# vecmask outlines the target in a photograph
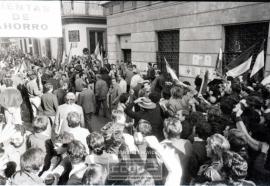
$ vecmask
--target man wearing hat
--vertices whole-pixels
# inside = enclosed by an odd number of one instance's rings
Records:
[[[152,127],[152,129],[153,135],[154,135],[160,140],[164,139],[163,132],[162,133],[163,127],[163,120],[161,116],[161,112],[160,107],[159,107],[149,99],[144,97],[140,97],[132,103],[127,106],[125,110],[125,113],[130,117],[135,119],[135,127],[140,119],[143,119],[149,121]],[[136,104],[140,107],[140,111],[136,112],[135,113],[132,109],[135,104]]]

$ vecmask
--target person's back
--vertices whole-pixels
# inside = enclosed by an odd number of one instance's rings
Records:
[[[33,148],[28,150],[21,156],[21,163],[20,161],[21,166],[21,170],[13,174],[9,181],[9,185],[45,185],[42,178],[41,179],[38,175],[41,170],[43,166],[45,154],[44,153],[41,149],[37,148]]]
[[[83,84],[85,84],[85,83],[81,77],[79,79],[78,77],[75,81],[75,88],[76,92],[81,92],[83,89]]]
[[[101,78],[106,82],[108,87],[110,86],[111,82],[111,78],[106,72],[105,74],[101,74]]]
[[[55,116],[58,106],[58,101],[56,95],[52,94],[54,93],[49,92],[44,94],[41,97],[41,105],[44,115],[49,116]]]
[[[131,81],[131,79],[133,76],[134,75],[133,71],[128,68],[126,71],[126,78],[125,79],[127,83],[127,85],[130,85]]]
[[[65,103],[65,96],[67,92],[66,90],[68,89],[68,82],[60,81],[60,83],[61,87],[53,91],[53,92],[56,96],[58,101],[58,104],[61,105]]]
[[[66,97],[66,101],[68,101],[64,104],[59,106],[55,117],[55,127],[56,132],[61,132],[70,130],[67,124],[67,117],[68,113],[73,111],[79,113],[81,122],[81,126],[85,127],[84,126],[84,116],[82,107],[74,103],[75,101],[75,95],[72,93],[67,93]]]
[[[88,147],[86,140],[87,137],[90,133],[87,129],[80,127],[81,122],[80,119],[80,115],[76,112],[69,112],[67,116],[67,119],[69,130],[68,132],[74,136],[74,139],[79,141],[84,145],[87,150],[88,153],[88,150],[89,152]]]
[[[51,138],[51,136],[46,133],[46,128],[47,130],[48,125],[50,125],[49,120],[49,118],[45,116],[39,116],[35,118],[33,122],[33,126],[34,132],[28,136],[27,143],[27,148],[40,148],[44,151],[42,152],[48,152],[48,142]]]
[[[106,98],[108,91],[108,87],[106,83],[103,79],[98,79],[96,83],[95,89],[97,97],[101,100],[106,99]]]
[[[90,88],[86,88],[79,94],[78,98],[78,102],[77,100],[78,105],[82,106],[82,107],[84,111],[84,113],[93,113],[95,109],[94,110],[95,98],[94,93],[92,89]]]
[[[189,140],[181,139],[180,136],[182,131],[182,127],[181,123],[179,119],[171,118],[169,118],[164,121],[164,132],[166,139],[163,141],[161,143],[170,147],[173,148],[177,149],[177,152],[179,156],[183,172],[182,180],[181,183],[184,184],[188,184],[190,179],[189,178],[188,166],[190,157],[191,157],[192,151],[192,145]]]
[[[141,119],[143,119],[149,121],[152,127],[152,129],[153,135],[154,135],[160,140],[164,139],[162,132],[163,125],[163,121],[162,117],[160,113],[161,113],[160,107],[156,107],[156,108],[144,111]]]

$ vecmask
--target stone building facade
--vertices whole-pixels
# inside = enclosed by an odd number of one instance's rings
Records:
[[[239,54],[256,42],[260,42],[265,38],[266,63],[265,70],[268,75],[270,72],[270,58],[269,37],[270,3],[266,2],[210,2],[166,1],[112,1],[102,4],[106,8],[108,41],[108,56],[109,62],[114,63],[121,60],[134,62],[138,67],[142,69],[146,67],[148,62],[156,63],[162,65],[165,58],[178,73],[181,78],[193,82],[195,76],[203,72],[207,69],[213,72],[220,47],[222,49],[224,58],[224,64],[228,63],[234,59]]]

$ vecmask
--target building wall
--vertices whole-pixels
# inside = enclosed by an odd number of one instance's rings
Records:
[[[71,55],[82,55],[82,52],[83,48],[89,48],[88,39],[88,35],[87,30],[98,29],[104,29],[105,32],[106,28],[106,25],[94,24],[68,24],[63,26],[65,33],[65,38],[64,36],[65,42],[65,46],[67,54],[69,54],[70,48],[72,42],[69,42],[68,33],[71,30],[79,30],[80,40],[80,42],[73,42],[76,43],[72,46],[76,46],[75,47],[71,49]]]
[[[193,80],[194,76],[201,73],[204,73],[205,69],[213,70],[215,65],[217,54],[220,48],[224,49],[225,42],[224,37],[224,25],[228,25],[266,21],[269,22],[270,18],[270,3],[262,2],[175,2],[171,1],[167,2],[161,1],[138,2],[136,3],[137,9],[125,7],[131,7],[126,4],[131,2],[125,2],[122,11],[120,2],[120,10],[114,7],[114,2],[104,5],[106,7],[107,21],[108,44],[109,62],[114,63],[121,58],[121,52],[119,46],[119,40],[118,36],[124,34],[131,34],[131,39],[132,61],[138,64],[139,68],[145,68],[147,62],[156,62],[157,40],[156,32],[162,30],[179,29],[180,33],[179,74],[185,80]],[[270,55],[269,38],[270,34],[268,34],[268,42],[266,64],[266,71],[270,74]]]

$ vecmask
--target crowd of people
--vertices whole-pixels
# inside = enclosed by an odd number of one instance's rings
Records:
[[[59,64],[49,60],[34,59],[29,55],[18,55],[18,53],[6,53],[0,55],[1,66],[0,77],[0,103],[1,107],[0,122],[0,185],[119,185],[268,185],[270,181],[270,159],[268,155],[270,139],[270,84],[266,85],[256,84],[248,85],[238,78],[226,77],[217,77],[209,81],[206,73],[205,77],[196,76],[193,87],[190,82],[173,79],[165,69],[158,69],[157,65],[149,63],[145,73],[139,70],[135,64],[121,61],[116,64],[109,64],[107,58],[102,62],[90,56],[88,50],[84,48],[82,56],[75,56],[71,58],[70,62]],[[93,129],[93,116],[110,118],[110,122],[102,124],[99,131]]]

